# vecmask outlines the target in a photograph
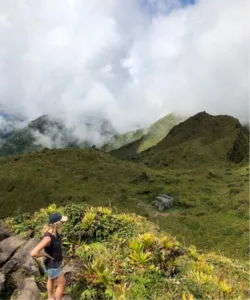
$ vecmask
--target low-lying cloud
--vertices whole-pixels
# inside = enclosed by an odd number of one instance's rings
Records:
[[[244,121],[248,120],[249,107],[249,45],[250,37],[249,22],[250,0],[200,0],[193,5],[183,6],[176,0],[52,0],[24,0],[20,1],[0,1],[0,103],[6,113],[20,113],[30,119],[46,114],[63,118],[68,127],[76,126],[80,135],[83,122],[108,118],[119,132],[147,126],[154,121],[170,112],[178,112],[188,116],[203,110],[213,114],[230,114]]]

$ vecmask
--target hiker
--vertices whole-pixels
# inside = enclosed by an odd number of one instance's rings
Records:
[[[62,299],[64,288],[66,283],[63,271],[62,270],[62,255],[61,234],[60,236],[62,223],[68,220],[67,216],[62,216],[58,213],[54,213],[49,216],[49,220],[48,224],[44,226],[43,231],[43,238],[41,242],[32,250],[30,254],[34,258],[44,257],[44,264],[45,270],[48,275],[47,288],[48,296],[48,300],[54,300],[52,299],[60,300]],[[53,291],[56,284],[56,289],[55,298],[53,298]]]

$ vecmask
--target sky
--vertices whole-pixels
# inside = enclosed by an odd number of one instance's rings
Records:
[[[249,81],[250,1],[245,0],[76,0],[9,0],[0,2],[0,110],[7,114],[20,114],[30,120],[46,114],[63,118],[66,124],[81,125],[84,120],[96,120],[108,117],[119,132],[147,126],[163,116],[173,112],[188,116],[203,111],[213,114],[227,114],[235,116],[243,122],[248,121],[249,109]]]

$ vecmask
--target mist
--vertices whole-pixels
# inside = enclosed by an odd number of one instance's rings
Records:
[[[46,114],[63,119],[67,127],[74,128],[77,135],[84,139],[84,122],[96,122],[104,118],[110,120],[117,132],[122,132],[145,127],[163,116],[173,112],[188,116],[204,110],[211,114],[228,114],[239,118],[241,122],[249,122],[249,82],[250,0],[207,0],[178,2],[173,0],[90,0],[19,0],[0,1],[0,109],[7,114],[22,114],[28,121]],[[45,144],[50,145],[50,141],[45,139]]]

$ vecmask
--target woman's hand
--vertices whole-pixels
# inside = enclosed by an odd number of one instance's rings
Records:
[[[53,257],[52,257],[48,254],[46,252],[44,256],[52,260],[53,260]]]
[[[47,258],[54,259],[46,253],[45,252],[41,253],[48,244],[50,244],[51,240],[51,238],[49,237],[44,237],[40,243],[32,250],[30,254],[31,254],[32,257],[37,257],[35,258],[42,257],[49,257]]]

